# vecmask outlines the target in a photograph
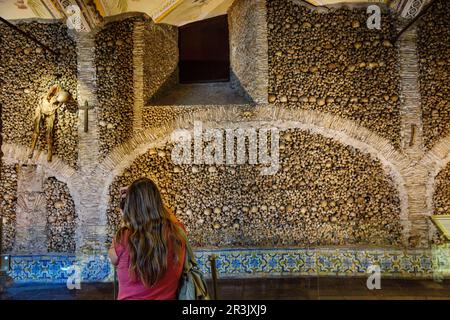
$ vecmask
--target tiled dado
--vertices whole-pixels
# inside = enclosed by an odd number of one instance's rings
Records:
[[[296,276],[363,276],[367,274],[367,268],[371,265],[378,265],[383,276],[404,278],[423,277],[427,278],[436,277],[450,277],[450,246],[435,249],[420,250],[366,249],[365,250],[344,248],[334,249],[222,249],[213,250],[201,249],[196,250],[197,259],[201,269],[208,276],[210,272],[210,265],[209,258],[213,253],[216,257],[216,265],[220,278],[243,277]],[[76,256],[72,255],[53,254],[51,255],[20,255],[12,256],[10,275],[16,283],[33,282],[44,282],[65,283],[69,276],[79,272],[83,282],[109,281],[113,280],[113,270],[105,254]]]

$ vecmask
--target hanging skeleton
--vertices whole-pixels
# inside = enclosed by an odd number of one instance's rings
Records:
[[[57,109],[63,106],[69,100],[69,93],[63,90],[59,85],[55,84],[49,89],[48,93],[43,96],[35,110],[34,121],[34,128],[31,147],[28,157],[32,158],[40,132],[41,121],[43,121],[45,126],[47,149],[47,161],[52,162],[53,146],[54,125],[56,117],[56,113]]]

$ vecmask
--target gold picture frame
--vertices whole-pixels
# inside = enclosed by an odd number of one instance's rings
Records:
[[[433,215],[432,214],[431,219],[433,222],[444,235],[448,241],[449,239],[450,241],[450,214],[446,214],[448,215]]]

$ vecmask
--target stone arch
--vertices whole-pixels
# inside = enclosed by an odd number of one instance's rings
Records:
[[[39,150],[35,151],[35,155],[32,159],[28,159],[27,154],[28,150],[27,147],[15,144],[4,143],[2,146],[3,159],[6,163],[10,163],[29,164],[38,165],[43,167],[51,173],[57,176],[59,180],[64,180],[64,182],[76,173],[76,169],[72,168],[62,161],[58,156],[54,155],[51,163],[47,162],[45,153]]]
[[[107,157],[104,160],[99,166],[96,175],[103,177],[103,188],[101,194],[101,202],[99,206],[99,211],[106,216],[106,214],[109,198],[108,194],[109,192],[109,188],[115,178],[118,176],[141,155],[148,151],[150,149],[166,142],[168,140],[161,137],[155,136],[152,132],[152,130],[145,130],[147,131],[142,131],[134,135],[132,139],[118,147]]]
[[[409,219],[409,209],[408,196],[403,175],[410,167],[410,160],[394,148],[388,140],[350,120],[330,114],[306,110],[292,110],[280,109],[272,105],[263,105],[255,108],[247,109],[238,106],[234,107],[222,107],[203,109],[180,117],[168,124],[155,128],[149,128],[138,132],[125,143],[116,148],[103,160],[97,169],[106,177],[102,193],[100,211],[106,215],[109,198],[108,193],[109,187],[113,181],[117,177],[139,157],[150,149],[158,146],[168,141],[171,131],[180,128],[192,129],[194,121],[216,122],[239,121],[259,121],[263,124],[268,124],[276,126],[282,129],[297,128],[321,135],[334,140],[344,145],[353,147],[359,151],[370,155],[381,162],[386,175],[392,178],[399,197],[401,210],[400,215],[400,222],[403,228],[403,243],[407,243],[411,227]]]
[[[38,175],[43,177],[42,193],[44,190],[44,184],[52,177],[66,186],[73,200],[77,195],[77,190],[72,183],[74,178],[76,177],[76,170],[65,163],[58,156],[54,156],[52,162],[47,162],[46,154],[40,150],[36,150],[34,157],[31,159],[28,158],[28,149],[24,146],[16,144],[9,144],[7,143],[2,145],[3,158],[2,159],[5,164],[23,165],[32,165],[37,167]],[[46,204],[42,204],[44,200],[45,203],[45,196],[38,198],[29,209],[45,208]],[[35,241],[27,242],[35,242],[34,245],[42,246],[47,242]],[[19,249],[24,247],[20,245],[21,242],[19,240]],[[36,173],[34,170],[33,175],[34,177]],[[22,234],[27,231],[22,230]],[[32,239],[37,240],[37,237]]]
[[[3,158],[2,160],[7,164],[24,164],[41,166],[45,171],[47,176],[53,176],[60,181],[67,184],[71,193],[76,191],[71,184],[71,180],[76,174],[76,170],[65,163],[58,156],[54,155],[51,163],[49,163],[46,159],[45,153],[39,150],[35,151],[35,156],[31,159],[27,158],[28,148],[20,145],[6,143],[2,145]]]
[[[363,151],[371,153],[377,158],[382,158],[397,168],[399,172],[406,169],[410,164],[408,158],[396,149],[389,140],[358,124],[353,121],[331,114],[307,110],[292,110],[282,109],[273,105],[262,105],[255,108],[249,109],[237,106],[226,107],[222,106],[200,109],[179,117],[173,121],[155,128],[150,128],[139,131],[128,141],[114,149],[102,162],[98,167],[103,171],[111,172],[119,165],[127,159],[133,158],[131,153],[138,155],[134,150],[140,150],[147,144],[149,145],[158,140],[168,136],[175,129],[192,127],[194,121],[217,122],[259,121],[265,123],[279,122],[280,127],[287,127],[292,123],[300,123],[313,126],[317,128],[318,133],[328,131],[335,133],[334,139]]]

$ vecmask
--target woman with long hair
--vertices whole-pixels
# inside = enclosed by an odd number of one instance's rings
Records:
[[[116,266],[119,285],[118,300],[165,300],[176,299],[177,291],[184,264],[186,245],[183,238],[184,227],[177,221],[175,217],[164,205],[158,188],[154,182],[147,178],[141,178],[131,184],[127,190],[123,205],[123,224],[113,240],[109,255],[112,264]]]

